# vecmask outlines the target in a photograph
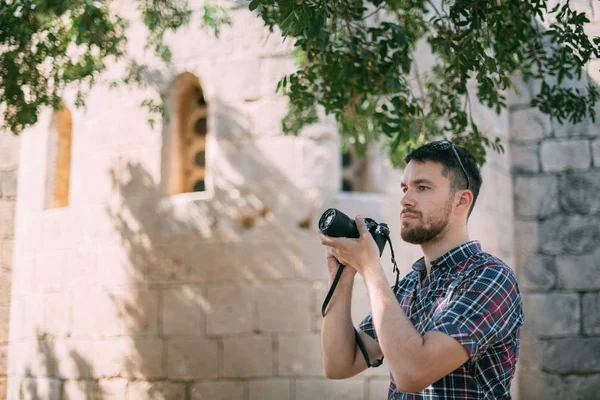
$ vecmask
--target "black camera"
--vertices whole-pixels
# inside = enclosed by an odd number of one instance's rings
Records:
[[[355,221],[340,211],[334,208],[328,208],[322,215],[319,220],[318,227],[321,233],[331,237],[359,238],[360,235]],[[370,218],[364,218],[367,228],[373,237],[379,249],[380,255],[382,255],[385,245],[388,240],[390,231],[386,223],[378,223]]]

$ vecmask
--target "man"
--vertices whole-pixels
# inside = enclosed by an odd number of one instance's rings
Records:
[[[327,258],[329,272],[332,280],[340,263],[346,265],[323,322],[322,333],[322,356],[326,377],[340,379],[354,376],[367,368],[365,359],[359,350],[350,314],[353,279],[357,272],[362,276],[367,287],[372,311],[359,326],[359,336],[371,360],[385,358],[392,375],[388,399],[507,399],[518,356],[520,328],[523,322],[522,303],[515,273],[499,259],[482,251],[479,241],[469,241],[467,221],[478,195],[482,181],[480,172],[471,153],[447,141],[428,143],[409,154],[401,185],[404,195],[401,202],[401,236],[403,240],[421,246],[424,256],[413,264],[413,270],[400,281],[396,294],[392,291],[380,264],[378,248],[360,216],[355,219],[361,235],[359,239],[333,238],[320,234],[321,243],[329,247]]]

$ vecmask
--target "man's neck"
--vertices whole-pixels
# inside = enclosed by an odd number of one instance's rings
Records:
[[[469,241],[468,233],[466,227],[458,231],[450,232],[452,231],[447,232],[442,236],[426,243],[422,244],[421,246],[424,256],[424,260],[426,265],[427,273],[429,275],[431,267],[431,262],[437,259],[451,250]]]

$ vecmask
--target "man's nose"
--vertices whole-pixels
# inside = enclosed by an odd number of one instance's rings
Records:
[[[415,205],[415,201],[414,194],[409,190],[407,190],[404,194],[401,201],[401,205],[405,208],[410,207]]]

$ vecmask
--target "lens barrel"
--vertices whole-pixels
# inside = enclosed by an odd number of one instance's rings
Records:
[[[319,230],[324,234],[331,237],[336,237],[359,238],[360,236],[355,221],[340,211],[334,208],[330,208],[323,213],[318,224]]]

